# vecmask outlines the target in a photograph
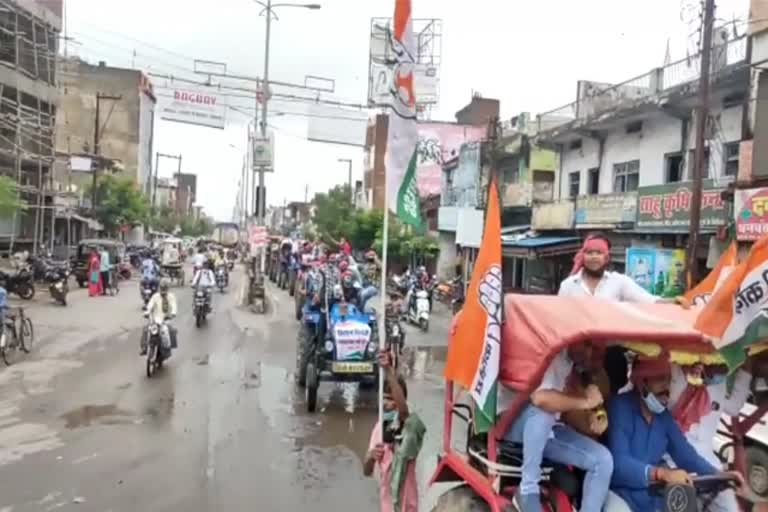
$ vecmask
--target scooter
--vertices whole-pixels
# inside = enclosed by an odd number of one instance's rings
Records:
[[[45,280],[49,285],[49,293],[54,300],[64,306],[67,306],[68,283],[70,271],[65,267],[60,267],[56,268],[50,268],[45,275]]]
[[[427,332],[429,327],[430,306],[429,299],[429,295],[426,290],[418,288],[412,288],[411,297],[409,302],[407,315],[406,316],[408,321],[418,326],[423,332]]]

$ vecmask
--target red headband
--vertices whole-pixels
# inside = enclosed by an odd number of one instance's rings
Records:
[[[596,238],[590,237],[585,240],[581,249],[576,254],[574,260],[574,264],[571,271],[571,275],[578,273],[582,268],[585,253],[589,251],[598,251],[605,256],[609,256],[609,246],[607,241],[601,238]]]
[[[660,377],[671,375],[671,366],[668,360],[664,358],[655,358],[651,359],[645,358],[638,358],[633,366],[631,373],[631,380],[635,385],[644,379]]]

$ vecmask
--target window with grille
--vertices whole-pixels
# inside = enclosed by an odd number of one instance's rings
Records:
[[[634,160],[626,162],[614,164],[614,182],[613,191],[619,193],[628,192],[637,190],[639,185],[639,160]]]
[[[723,152],[724,156],[724,161],[723,174],[726,176],[736,176],[738,172],[739,160],[739,152],[740,142],[733,142],[731,143],[724,144]]]
[[[581,175],[580,171],[578,171],[569,173],[569,197],[573,198],[579,195],[580,187],[580,179]]]

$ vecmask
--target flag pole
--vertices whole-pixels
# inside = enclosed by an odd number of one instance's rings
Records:
[[[387,341],[386,336],[386,299],[388,244],[389,202],[389,189],[387,181],[387,169],[385,164],[384,173],[384,200],[381,267],[380,290],[381,297],[380,301],[383,314],[380,318],[378,325],[379,335],[379,348],[386,346]],[[378,419],[381,426],[381,437],[380,442],[383,443],[383,402],[384,380],[384,373],[383,368],[379,365],[378,408]]]

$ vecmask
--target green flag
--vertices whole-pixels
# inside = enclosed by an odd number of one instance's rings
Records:
[[[417,230],[421,230],[423,226],[421,215],[419,194],[416,177],[416,171],[418,158],[418,154],[415,147],[398,191],[397,200],[397,215],[404,224],[414,226]]]

